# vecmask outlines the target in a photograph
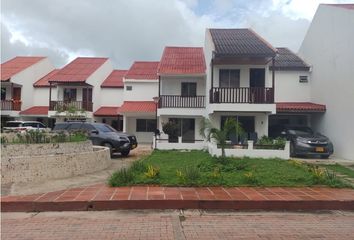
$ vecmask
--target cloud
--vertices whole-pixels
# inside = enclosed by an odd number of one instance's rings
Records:
[[[58,68],[77,56],[100,56],[109,57],[116,68],[127,68],[136,60],[159,60],[165,45],[186,46],[203,46],[205,28],[210,27],[252,27],[269,41],[276,46],[288,46],[296,51],[306,31],[311,18],[319,1],[313,0],[309,7],[301,0],[294,1],[288,0],[257,0],[253,1],[243,0],[236,1],[226,0],[109,0],[102,1],[92,0],[59,0],[55,1],[41,0],[2,0],[1,27],[2,31],[1,40],[1,54],[2,62],[17,55],[48,55]]]

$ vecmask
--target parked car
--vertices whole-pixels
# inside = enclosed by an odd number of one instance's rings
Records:
[[[111,156],[118,151],[121,155],[126,156],[130,153],[130,150],[136,148],[138,144],[135,136],[130,134],[124,133],[119,132],[110,126],[106,124],[100,123],[76,122],[66,122],[62,123],[57,123],[52,131],[74,131],[81,130],[86,131],[89,135],[89,139],[92,141],[93,145],[104,146],[108,147],[110,150]]]
[[[311,128],[304,126],[275,126],[270,128],[269,133],[270,137],[284,137],[290,141],[290,155],[293,157],[299,155],[304,155],[311,156],[316,155],[322,158],[327,158],[334,153],[334,148],[332,143],[329,138],[319,133],[315,133]]]
[[[6,122],[4,128],[3,126],[3,131],[6,132],[18,132],[23,133],[30,130],[41,131],[49,131],[50,129],[46,127],[43,123],[36,121],[8,121],[9,122]]]

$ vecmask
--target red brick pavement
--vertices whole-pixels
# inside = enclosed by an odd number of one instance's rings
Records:
[[[2,203],[1,208],[2,212],[21,211],[59,211],[82,210],[104,210],[127,209],[174,209],[178,208],[203,209],[253,209],[276,210],[290,210],[309,209],[316,210],[325,209],[334,210],[338,209],[347,210],[354,210],[354,189],[337,189],[320,187],[288,188],[283,187],[261,188],[239,187],[226,188],[220,187],[204,187],[196,188],[174,187],[146,186],[120,187],[112,188],[103,184],[99,184],[86,187],[69,189],[68,190],[23,196],[5,196],[0,199]]]
[[[283,240],[304,239],[338,239],[342,240],[353,239],[354,233],[354,212],[326,212],[298,213],[284,212],[280,213],[272,212],[256,212],[252,213],[234,212],[200,212],[186,211],[183,218],[178,217],[179,212],[125,211],[105,211],[103,212],[52,212],[35,214],[25,213],[3,213],[2,220],[2,239],[16,240],[20,239],[85,240],[95,239],[106,240],[110,239],[129,240],[139,239],[150,240],[167,239],[185,240],[194,239],[213,240],[221,239],[226,240],[231,239]]]

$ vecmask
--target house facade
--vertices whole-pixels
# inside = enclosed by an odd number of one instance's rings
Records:
[[[312,65],[312,69],[309,83],[311,87],[311,100],[325,104],[327,108],[326,114],[317,116],[312,119],[312,124],[316,130],[330,137],[334,144],[335,148],[335,154],[342,158],[354,160],[354,140],[352,126],[354,119],[354,83],[353,79],[354,73],[354,27],[354,4],[321,4],[317,10],[312,22],[299,50],[299,55]]]

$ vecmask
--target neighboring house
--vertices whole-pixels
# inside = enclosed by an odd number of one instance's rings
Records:
[[[133,64],[123,78],[124,88],[123,97],[124,101],[119,111],[123,116],[123,131],[135,134],[139,142],[152,142],[152,136],[157,127],[156,122],[156,113],[157,105],[154,101],[153,98],[158,96],[158,78],[157,71],[159,62],[146,62],[138,61],[133,63]]]
[[[264,135],[268,135],[268,121],[269,115],[276,113],[276,105],[274,101],[274,92],[275,78],[274,71],[270,71],[269,69],[278,51],[252,30],[248,29],[207,29],[204,49],[207,69],[207,114],[217,127],[221,127],[226,119],[230,117],[234,118],[240,123],[247,134],[247,139],[255,139]],[[242,140],[234,137],[231,141],[236,142]]]
[[[105,79],[101,85],[101,93],[100,108],[94,112],[94,120],[98,122],[106,123],[110,125],[119,131],[123,131],[123,116],[121,115],[119,110],[124,101],[123,96],[124,86],[123,79],[128,70],[113,70],[109,76]]]
[[[311,101],[326,103],[327,110],[325,114],[312,119],[312,125],[319,131],[326,135],[333,141],[335,149],[335,155],[344,158],[354,160],[354,139],[353,135],[354,109],[354,22],[354,4],[321,4],[317,10],[299,51],[301,57],[312,65],[312,70],[309,83],[311,86]]]
[[[206,112],[206,70],[203,48],[199,47],[165,47],[160,63],[158,71],[159,79],[159,108],[157,114],[159,117],[159,129],[162,129],[163,124],[173,120],[180,128],[180,134],[182,142],[187,143],[193,143],[197,140],[202,139],[199,133],[200,123]]]
[[[6,121],[21,118],[20,111],[25,111],[34,105],[35,97],[33,90],[33,84],[38,80],[53,70],[54,68],[48,58],[44,57],[16,57],[6,62],[1,64],[1,122],[3,123]],[[46,100],[46,104],[48,104],[48,100]]]
[[[111,64],[108,58],[79,57],[74,60],[62,68],[55,74],[49,78],[49,108],[48,117],[54,118],[58,121],[82,119],[93,120],[93,114],[101,105],[101,83],[112,73],[113,69]],[[52,91],[54,87],[56,87],[56,91]]]
[[[274,67],[275,73],[275,89],[276,115],[271,115],[269,119],[269,127],[271,130],[273,126],[278,125],[290,124],[291,125],[304,125],[311,126],[311,119],[322,115],[326,110],[326,106],[321,104],[313,103],[311,97],[310,73],[311,67],[298,56],[287,48],[277,48],[277,55],[275,58]],[[274,66],[270,66],[270,70],[272,70]]]

